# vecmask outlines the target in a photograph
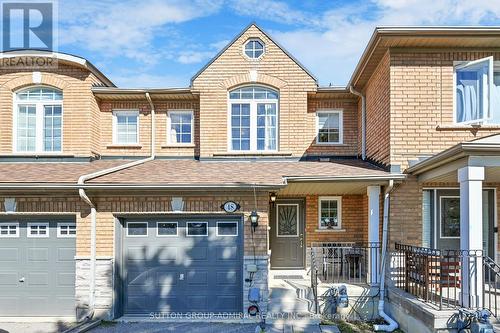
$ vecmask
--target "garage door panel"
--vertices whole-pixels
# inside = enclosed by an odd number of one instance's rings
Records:
[[[215,297],[215,305],[216,311],[225,312],[231,312],[238,308],[238,303],[239,297],[235,295],[231,296],[228,296],[220,295]]]
[[[22,311],[20,304],[22,303],[22,301],[21,297],[15,296],[0,296],[0,314],[2,314],[2,316],[17,316],[22,315],[21,311]]]
[[[139,269],[130,269],[132,270],[128,271],[127,278],[127,284],[133,287],[144,287],[148,286],[151,282],[149,277],[149,273],[150,272]]]
[[[217,286],[221,286],[230,285],[235,286],[239,284],[239,281],[237,272],[234,268],[233,270],[229,270],[219,271],[216,272],[216,282]]]
[[[186,281],[189,286],[201,286],[208,287],[208,278],[209,272],[205,270],[197,269],[199,270],[192,270],[188,271]]]
[[[207,311],[208,307],[208,298],[207,296],[199,295],[194,295],[192,296],[188,296],[187,299],[187,305],[190,312],[202,312]]]
[[[75,274],[71,273],[61,272],[57,272],[56,274],[56,278],[57,286],[62,287],[73,287],[75,283],[75,278],[76,278]]]
[[[33,247],[27,249],[27,259],[29,263],[31,263],[44,262],[45,263],[49,261],[49,248]]]
[[[231,260],[235,261],[239,259],[238,256],[238,248],[235,246],[217,246],[216,249],[217,256],[216,257],[218,262]]]
[[[12,271],[10,272],[0,272],[0,286],[17,286],[19,278],[17,272]]]
[[[159,269],[155,272],[155,276],[156,286],[159,287],[171,286],[174,287],[178,285],[179,274],[175,271],[170,269]]]
[[[73,263],[76,253],[76,249],[74,248],[60,248],[58,249],[57,250],[57,261],[60,262],[69,262]]]
[[[208,257],[208,246],[201,246],[199,247],[195,247],[189,250],[186,254],[187,257],[194,261],[207,261]]]
[[[19,249],[15,248],[0,248],[0,263],[18,262],[19,260]],[[4,239],[2,239],[3,243]]]
[[[28,286],[47,287],[49,284],[49,273],[47,272],[31,272],[26,274],[26,282],[23,282]]]
[[[157,257],[159,261],[163,263],[167,263],[173,261],[177,261],[180,259],[178,255],[178,248],[169,246],[159,247],[157,254]]]

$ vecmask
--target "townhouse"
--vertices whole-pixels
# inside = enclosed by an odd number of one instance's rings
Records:
[[[268,277],[272,270],[308,270],[311,248],[326,243],[380,243],[385,201],[390,247],[397,241],[425,247],[483,249],[494,259],[498,248],[496,227],[498,147],[496,115],[499,28],[380,28],[376,29],[347,87],[319,87],[314,75],[258,26],[252,23],[193,77],[188,88],[126,89],[118,88],[87,60],[69,54],[23,51],[2,53],[1,58],[48,58],[57,66],[4,67],[0,68],[0,202],[0,262],[0,315],[11,317],[65,317],[81,319],[91,315],[109,318],[164,312],[246,313],[252,304],[248,296],[251,288],[259,289],[259,311],[267,312]],[[375,286],[380,280],[378,251],[366,253],[366,280]],[[479,228],[485,236],[478,242],[469,230]]]

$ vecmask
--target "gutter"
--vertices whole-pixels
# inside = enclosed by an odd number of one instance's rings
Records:
[[[97,211],[96,206],[88,196],[85,191],[84,185],[85,181],[111,173],[126,169],[135,166],[154,160],[155,156],[155,111],[154,106],[148,93],[146,93],[146,98],[150,104],[151,108],[151,140],[150,157],[132,162],[119,166],[84,175],[79,178],[77,183],[79,187],[78,191],[81,199],[88,204],[90,208],[91,226],[90,255],[90,270],[89,293],[89,311],[86,316],[86,320],[89,321],[93,319],[95,312],[95,294],[96,278],[95,274],[96,268],[96,219]]]
[[[383,181],[390,180],[401,180],[406,178],[406,174],[392,174],[388,175],[378,175],[362,176],[364,175],[358,176],[315,176],[297,176],[283,177],[288,182],[311,182],[318,181],[316,182],[325,181],[354,181],[377,180]]]
[[[390,193],[393,191],[394,183],[391,179],[385,191],[384,198],[383,228],[382,239],[382,248],[381,269],[380,276],[381,278],[380,283],[380,287],[379,291],[380,295],[378,306],[378,310],[379,314],[388,324],[378,325],[374,325],[374,331],[382,331],[391,332],[398,328],[398,323],[386,313],[384,308],[385,302],[385,279],[386,261],[388,238],[389,209],[390,197]]]
[[[351,84],[349,87],[350,92],[360,97],[361,98],[362,118],[362,149],[361,147],[362,155],[362,160],[366,160],[366,97],[360,92],[355,90],[353,86]]]
[[[260,185],[246,184],[219,184],[197,185],[190,184],[168,185],[135,185],[99,184],[66,184],[49,185],[45,184],[31,184],[19,185],[19,183],[6,183],[0,185],[0,190],[24,190],[28,189],[51,190],[73,190],[77,189],[92,190],[108,189],[113,190],[191,190],[216,189],[220,188],[225,189],[253,189],[254,187],[258,189],[277,189],[285,187],[287,184],[264,184]],[[122,165],[119,170],[112,171],[108,173],[119,171],[127,165]]]

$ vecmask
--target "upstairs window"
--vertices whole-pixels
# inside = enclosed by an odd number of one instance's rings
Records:
[[[342,110],[324,110],[316,112],[317,120],[317,144],[341,144],[343,139],[343,114]]]
[[[188,145],[193,143],[193,112],[189,110],[176,110],[174,111],[169,111],[167,121],[167,144],[172,145]]]
[[[250,86],[234,90],[229,93],[230,105],[230,112],[229,150],[234,151],[277,151],[278,120],[278,100],[279,94],[275,91],[271,89],[259,86]]]
[[[138,144],[138,137],[139,111],[133,110],[122,110],[118,111],[113,111],[113,143],[120,145],[134,145]]]
[[[61,91],[52,88],[42,87],[33,87],[16,92],[14,99],[14,152],[21,152],[38,153],[49,152],[62,152],[62,122],[63,96]]]
[[[264,51],[264,46],[263,42],[259,39],[250,39],[245,43],[244,48],[244,52],[246,56],[252,59],[257,59],[259,58],[263,55]]]
[[[455,122],[461,124],[485,124],[489,123],[496,124],[500,124],[500,64],[493,61],[493,56],[460,64],[455,67]]]

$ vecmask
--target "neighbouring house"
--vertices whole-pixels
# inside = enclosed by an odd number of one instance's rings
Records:
[[[314,75],[258,26],[251,23],[193,77],[188,87],[156,89],[123,89],[117,87],[87,60],[69,54],[29,51],[1,53],[0,84],[0,250],[0,316],[82,318],[93,312],[99,317],[148,316],[152,313],[247,313],[250,288],[260,289],[258,307],[265,313],[269,294],[268,279],[273,272],[318,270],[320,277],[359,279],[375,287],[380,280],[379,265],[384,211],[388,221],[388,248],[394,256],[388,259],[389,311],[400,318],[390,304],[400,304],[411,295],[429,306],[437,302],[428,294],[450,301],[443,289],[458,291],[461,296],[452,300],[450,305],[484,306],[483,272],[462,254],[450,259],[443,252],[449,250],[481,251],[480,260],[495,265],[498,249],[497,212],[500,175],[500,119],[500,28],[376,28],[347,87],[319,87]],[[38,66],[22,59],[50,59],[51,66]],[[414,262],[422,257],[426,264]]]

